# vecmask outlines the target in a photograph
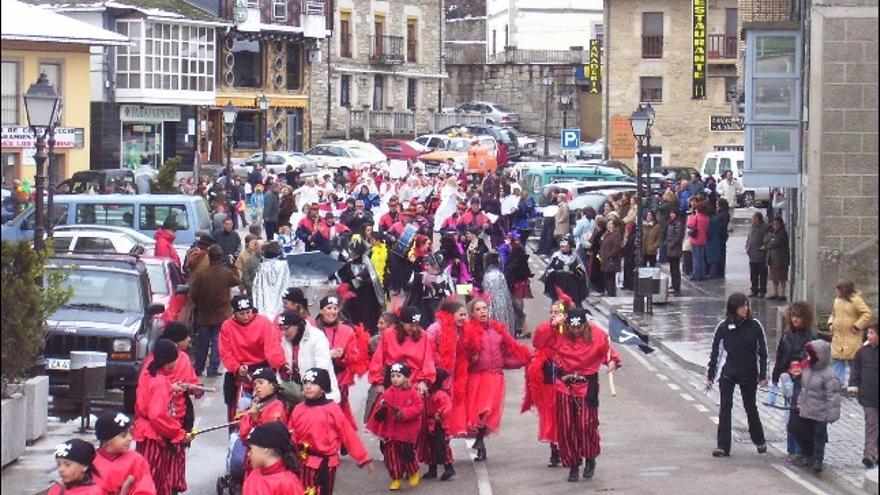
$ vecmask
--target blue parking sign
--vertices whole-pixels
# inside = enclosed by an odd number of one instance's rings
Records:
[[[564,150],[575,150],[579,148],[580,144],[580,139],[581,133],[580,129],[563,129],[561,132],[561,148]]]

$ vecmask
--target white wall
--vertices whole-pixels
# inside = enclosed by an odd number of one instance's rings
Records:
[[[521,49],[567,50],[571,46],[582,46],[586,49],[593,34],[593,25],[603,23],[602,0],[487,0],[487,53],[495,53],[502,52],[505,45],[505,27],[509,25],[511,43]],[[510,7],[515,8],[514,25],[510,26],[511,20]],[[493,48],[493,29],[496,41]]]
[[[113,49],[100,46],[92,46],[90,49],[90,101],[104,101],[104,81],[108,79],[105,73],[106,69],[104,65],[104,51]],[[103,16],[101,12],[65,12],[63,11],[58,13],[81,21],[104,30],[103,20]]]

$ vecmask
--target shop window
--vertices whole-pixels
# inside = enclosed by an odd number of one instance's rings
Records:
[[[640,77],[640,102],[662,102],[662,77]]]
[[[21,94],[19,81],[20,77],[20,64],[17,62],[3,60],[2,65],[2,84],[0,84],[0,93],[2,93],[2,125],[15,125],[19,124],[19,105],[21,101]]]
[[[340,106],[345,107],[350,107],[351,103],[350,101],[351,79],[351,75],[341,75],[340,80]]]
[[[123,168],[136,169],[143,163],[148,163],[157,168],[162,164],[163,131],[163,123],[137,123],[123,122],[122,127],[122,148],[121,158]]]
[[[181,204],[150,204],[150,205],[140,205],[139,230],[155,230],[162,227],[167,218],[172,217],[177,225],[179,230],[186,230],[189,228],[185,206]]]
[[[288,90],[300,90],[302,86],[303,50],[302,49],[302,44],[296,43],[288,43],[286,57],[286,86]]]
[[[272,14],[273,20],[280,21],[287,21],[287,0],[272,0]]]
[[[233,129],[233,144],[236,149],[257,149],[261,148],[261,143],[260,139],[263,119],[261,110],[255,111],[245,110],[238,113]]]
[[[202,91],[213,91],[215,83],[215,39],[214,28],[149,22],[138,20],[119,20],[116,31],[129,37],[133,43],[129,46],[116,48],[117,89],[148,89]]]
[[[234,57],[233,73],[234,77],[233,87],[241,87],[258,88],[262,87],[263,73],[263,64],[261,46],[260,41],[255,41],[240,39],[235,40],[231,51]]]

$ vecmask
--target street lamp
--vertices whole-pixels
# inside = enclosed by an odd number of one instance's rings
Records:
[[[269,100],[264,93],[259,99],[259,106],[263,119],[264,124],[263,129],[265,130],[262,139],[262,154],[261,161],[262,169],[266,170],[266,142],[268,138],[268,116]]]
[[[645,173],[644,168],[647,148],[650,147],[650,131],[654,121],[655,114],[654,110],[650,105],[644,106],[640,104],[630,117],[631,121],[632,132],[638,143],[637,156],[637,231],[635,248],[636,252],[636,258],[634,280],[633,313],[642,313],[646,312],[645,300],[641,290],[639,278],[639,268],[644,265],[643,242],[643,230],[642,225],[644,213],[643,201],[644,197],[642,181],[643,175],[647,175],[645,179],[645,188],[647,188],[648,198],[651,198],[650,183],[650,172]],[[648,313],[652,312],[651,303],[651,291],[648,291]]]
[[[547,75],[542,77],[542,85],[546,87],[545,94],[545,105],[544,118],[543,133],[544,145],[543,154],[545,158],[549,155],[549,141],[548,137],[549,115],[550,100],[551,88],[554,82],[554,79],[552,75]]]
[[[226,164],[226,184],[227,198],[231,197],[230,193],[232,188],[233,174],[231,159],[232,147],[232,134],[238,111],[230,100],[223,108],[222,113],[224,128],[227,159]],[[197,176],[196,183],[200,180]]]
[[[63,103],[59,103],[54,124],[48,129],[48,138],[47,142],[48,146],[48,184],[47,205],[46,234],[47,238],[53,238],[55,217],[54,214],[54,190],[56,185],[55,180],[57,173],[58,173],[56,159],[54,152],[56,142],[55,137],[55,131],[57,127],[60,127],[63,108]]]
[[[48,133],[54,131],[60,98],[56,90],[49,82],[45,73],[41,73],[36,83],[32,84],[23,96],[29,125],[34,135],[36,152],[34,157],[36,166],[35,181],[35,215],[34,249],[38,251],[44,250],[44,220],[43,197],[45,185],[45,164],[48,157],[46,151],[46,138]]]

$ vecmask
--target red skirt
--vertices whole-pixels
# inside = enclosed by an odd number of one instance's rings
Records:
[[[494,433],[499,430],[502,416],[505,393],[505,385],[503,373],[488,372],[470,373],[467,388],[467,429],[470,434],[474,434],[480,429],[485,428],[487,433]]]
[[[307,493],[312,493],[315,495],[333,495],[337,467],[328,468],[327,473],[327,479],[323,487],[318,484],[319,473],[319,469],[313,469],[301,464],[300,469],[300,477]],[[314,491],[309,492],[310,489]]]
[[[178,492],[185,492],[187,488],[185,472],[186,466],[186,459],[185,448],[180,444],[175,444],[176,452],[172,453],[166,446],[166,442],[149,439],[145,439],[136,443],[136,451],[144,457],[150,467],[150,471],[156,486],[156,495],[172,495]]]

